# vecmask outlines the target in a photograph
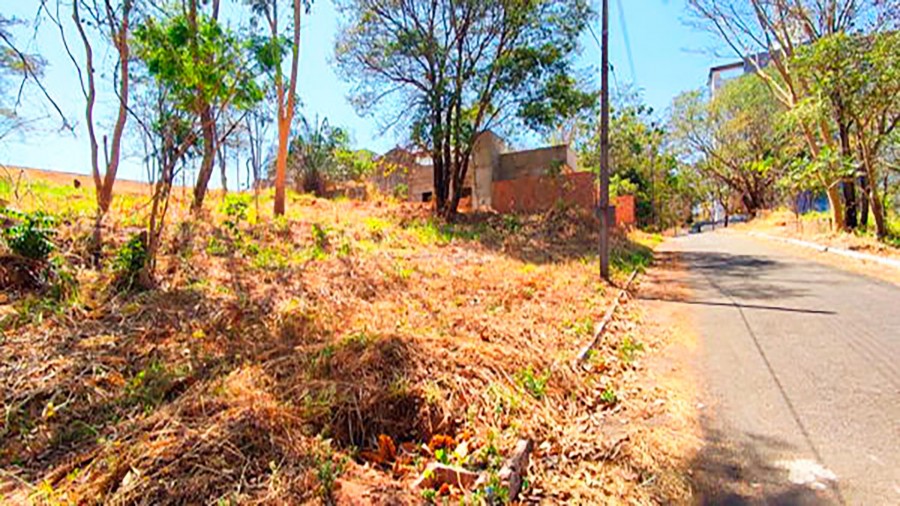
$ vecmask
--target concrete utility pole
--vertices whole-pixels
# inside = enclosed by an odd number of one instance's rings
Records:
[[[600,183],[599,206],[601,228],[599,245],[600,267],[601,277],[605,280],[610,281],[609,262],[609,233],[610,229],[609,196],[609,117],[610,113],[609,96],[609,56],[608,47],[609,33],[608,24],[609,11],[608,0],[602,0],[601,69],[601,138]]]

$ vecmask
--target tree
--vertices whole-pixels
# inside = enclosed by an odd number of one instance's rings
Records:
[[[17,19],[6,17],[0,14],[0,89],[4,90],[0,96],[0,141],[9,134],[25,126],[28,122],[19,116],[17,109],[21,102],[26,86],[29,82],[33,83],[38,87],[46,101],[50,103],[62,120],[64,128],[71,128],[68,120],[44,86],[42,80],[46,62],[41,55],[33,53],[26,53],[17,46],[12,29],[25,23]],[[18,78],[20,83],[16,86],[7,86],[6,77]],[[16,90],[10,95],[16,95],[11,106],[7,104],[7,90]]]
[[[85,102],[84,110],[90,150],[92,178],[95,186],[98,211],[94,229],[93,245],[96,259],[99,255],[102,238],[102,224],[112,202],[114,186],[121,158],[122,140],[128,118],[131,55],[130,42],[135,6],[134,0],[123,0],[119,2],[92,0],[74,0],[71,5],[70,19],[77,32],[83,53],[82,59],[76,56],[67,39],[62,13],[63,1],[56,0],[55,15],[50,13],[46,0],[42,0],[42,6],[58,29],[65,49],[77,72],[79,83]],[[95,36],[112,46],[116,55],[111,71],[117,104],[117,114],[110,138],[103,134],[103,170],[101,171],[100,149],[95,114],[95,106],[98,96],[97,70],[103,65],[95,56]]]
[[[707,178],[713,178],[726,185],[740,198],[747,213],[752,216],[773,203],[775,186],[788,163],[791,134],[777,122],[784,109],[772,96],[762,81],[753,76],[746,76],[725,85],[712,100],[707,100],[701,91],[683,93],[674,100],[669,123],[670,139],[677,148],[684,162],[692,166]]]
[[[298,190],[313,193],[319,196],[324,195],[327,179],[340,179],[340,168],[337,157],[339,150],[346,150],[349,143],[349,137],[343,129],[331,126],[326,118],[320,119],[317,115],[313,121],[301,116],[299,130],[290,144],[288,158],[288,170],[291,181]]]
[[[462,0],[342,0],[337,3],[344,19],[334,55],[343,77],[355,85],[353,93],[357,107],[363,114],[388,107],[397,113],[389,125],[408,128],[413,141],[431,154],[437,213],[451,219],[457,211],[477,135],[501,122],[522,124],[537,129],[550,127],[558,117],[574,117],[574,111],[595,103],[596,95],[582,91],[572,72],[572,58],[579,50],[578,39],[592,16],[586,0],[508,0],[493,2]]]
[[[863,175],[861,179],[865,198],[872,209],[878,237],[883,239],[887,234],[884,205],[881,199],[878,184],[885,172],[887,150],[900,121],[900,34],[892,32],[863,36],[840,33],[823,38],[814,44],[799,49],[794,61],[798,73],[809,82],[810,92],[805,105],[814,114],[825,114],[836,107],[835,101],[840,101],[840,108],[847,119],[848,141],[855,150],[855,161],[849,169],[855,173],[858,164]]]
[[[838,0],[826,2],[805,0],[689,0],[690,7],[702,24],[719,36],[736,54],[752,66],[781,103],[792,111],[811,94],[808,78],[798,75],[790,60],[799,48],[838,33],[874,33],[896,29],[900,23],[896,14],[900,9],[900,0]],[[824,185],[833,211],[835,227],[846,228],[856,222],[853,181],[841,169],[846,159],[852,156],[849,140],[849,121],[841,97],[835,95],[828,118],[799,117],[798,126],[814,164],[825,171],[819,177],[826,180]],[[773,73],[760,72],[765,62],[770,62]],[[838,186],[842,181],[844,190],[843,201]]]
[[[301,12],[305,8],[308,14],[312,1],[304,0],[291,0],[293,22],[290,30],[292,37],[290,46],[291,52],[290,75],[288,86],[285,88],[283,72],[283,54],[285,50],[285,41],[279,27],[278,0],[246,0],[256,14],[264,16],[269,28],[269,38],[256,45],[259,58],[266,70],[271,74],[275,89],[277,110],[278,145],[276,159],[274,214],[281,217],[285,211],[285,187],[290,133],[296,106],[296,91],[299,68],[299,54],[301,27]]]
[[[227,113],[232,107],[244,113],[262,99],[263,94],[254,79],[257,66],[249,44],[229,29],[222,27],[216,19],[217,9],[214,3],[212,16],[199,11],[196,0],[191,0],[184,10],[177,8],[164,11],[161,18],[150,17],[135,30],[138,55],[146,64],[150,74],[166,87],[171,98],[178,108],[198,117],[203,143],[203,153],[193,195],[192,211],[200,212],[214,167],[215,158],[219,147],[243,120],[243,114],[219,129],[217,123],[227,117]]]
[[[613,179],[628,187],[636,200],[637,219],[642,226],[660,226],[660,207],[666,193],[664,185],[667,180],[667,175],[674,167],[675,161],[664,145],[665,131],[662,124],[655,118],[653,109],[645,105],[639,93],[629,90],[615,95],[611,114],[610,137],[610,162]],[[574,141],[580,148],[580,164],[599,173],[600,159],[600,125],[598,117],[594,113],[587,128],[582,128],[586,134],[586,138]]]

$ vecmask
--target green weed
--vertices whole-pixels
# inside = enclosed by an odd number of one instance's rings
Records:
[[[19,256],[39,261],[45,261],[54,250],[55,246],[53,239],[56,235],[56,219],[41,211],[30,213],[21,212],[3,207],[0,211],[0,218],[12,221],[12,225],[2,230],[2,236],[9,249]]]
[[[616,393],[611,387],[607,387],[600,395],[600,400],[605,404],[610,405],[614,405],[618,402],[618,398]]]
[[[185,375],[180,371],[168,368],[164,363],[154,360],[128,381],[125,387],[125,406],[141,406],[148,412],[163,403],[176,382]]]
[[[534,369],[530,366],[517,374],[517,380],[520,386],[535,399],[540,400],[544,398],[546,394],[546,387],[550,377],[550,372],[548,371],[540,375],[535,375]]]
[[[329,505],[335,504],[334,492],[337,480],[343,474],[346,463],[346,458],[337,459],[328,441],[324,441],[320,443],[320,448],[315,458],[316,474],[319,485],[317,492],[324,504]]]
[[[134,235],[118,250],[113,261],[113,269],[115,273],[117,287],[121,290],[133,290],[137,285],[138,277],[145,267],[149,259],[149,255],[147,247],[146,234],[142,232]]]
[[[644,347],[643,344],[633,340],[630,336],[626,336],[623,340],[619,347],[620,358],[626,363],[630,363],[634,361],[638,353],[644,351]]]

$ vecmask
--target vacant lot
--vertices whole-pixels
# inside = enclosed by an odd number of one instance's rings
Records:
[[[292,195],[286,219],[272,220],[269,195],[213,195],[204,217],[193,219],[176,197],[158,271],[159,288],[141,292],[116,290],[113,272],[122,246],[139,231],[148,208],[141,190],[118,196],[107,230],[103,266],[91,266],[87,252],[92,222],[92,189],[33,178],[0,186],[0,199],[21,210],[45,209],[58,216],[55,259],[60,276],[43,290],[5,290],[0,301],[0,495],[13,502],[151,504],[276,502],[419,503],[440,494],[463,495],[461,490],[423,491],[411,486],[429,462],[439,460],[481,472],[489,479],[464,497],[472,503],[505,500],[495,472],[519,438],[530,437],[537,443],[523,497],[526,501],[662,503],[685,500],[690,491],[676,470],[682,455],[652,434],[669,408],[665,391],[644,379],[643,357],[662,347],[662,337],[643,334],[638,311],[628,306],[584,370],[570,364],[619,289],[598,281],[593,219],[560,207],[542,216],[466,216],[452,226],[432,220],[426,208],[381,200],[361,202]],[[650,260],[650,248],[619,235],[614,260],[618,280]]]

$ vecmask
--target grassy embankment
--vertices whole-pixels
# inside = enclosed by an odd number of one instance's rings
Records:
[[[534,500],[604,502],[668,502],[686,497],[687,487],[675,469],[676,454],[649,451],[641,441],[641,421],[663,412],[656,392],[641,383],[641,356],[648,351],[631,315],[617,323],[584,372],[568,365],[617,290],[598,281],[593,220],[568,209],[537,216],[468,216],[453,226],[434,221],[423,207],[384,200],[360,202],[291,195],[286,218],[272,219],[270,194],[262,194],[258,209],[251,196],[211,195],[203,219],[192,219],[178,190],[159,265],[159,289],[122,293],[113,286],[113,258],[133,234],[138,233],[148,210],[146,193],[132,191],[117,195],[108,228],[104,267],[91,267],[87,251],[93,212],[92,189],[33,179],[17,186],[0,183],[0,199],[23,211],[42,209],[59,217],[54,263],[74,282],[63,298],[48,291],[3,293],[0,309],[0,390],[3,413],[0,429],[0,493],[8,499],[55,503],[91,501],[126,503],[282,501],[422,501],[423,493],[408,486],[430,460],[442,460],[492,474],[520,436],[538,441],[525,497]],[[650,261],[650,247],[619,235],[614,260],[617,281]],[[466,500],[482,500],[492,484],[499,500],[503,492],[492,483]]]

